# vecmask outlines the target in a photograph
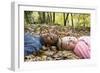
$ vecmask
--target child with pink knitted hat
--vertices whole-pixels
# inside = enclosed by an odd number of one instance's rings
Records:
[[[75,54],[81,58],[89,59],[90,57],[90,37],[86,36],[81,37],[79,38],[77,43],[74,49]]]
[[[69,36],[65,37],[64,37],[60,39],[58,45],[60,45],[60,49],[61,48],[68,50],[73,50],[74,53],[81,59],[89,59],[90,57],[90,37],[88,36],[83,36],[77,39],[77,38]]]

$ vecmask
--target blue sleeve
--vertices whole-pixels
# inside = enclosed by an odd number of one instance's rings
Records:
[[[42,45],[40,41],[40,37],[37,37],[37,38],[29,34],[25,34],[24,37],[24,54],[27,55],[32,54],[34,52],[38,52],[42,47]]]

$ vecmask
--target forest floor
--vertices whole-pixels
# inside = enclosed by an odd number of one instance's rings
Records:
[[[48,29],[50,32],[57,34],[59,37],[69,36],[73,36],[77,38],[83,36],[90,36],[90,28],[86,28],[80,27],[75,28],[63,26],[53,25],[41,25],[37,24],[39,25],[28,26],[24,26],[27,27],[28,28],[30,33],[34,35],[35,34],[39,34],[40,35],[41,34],[48,33]],[[73,51],[67,50],[57,50],[57,47],[56,46],[52,46],[48,47],[47,46],[43,46],[39,53],[40,54],[36,54],[32,53],[34,54],[27,56],[24,57],[25,62],[40,61],[46,61],[53,60],[51,61],[56,60],[64,60],[71,59],[71,60],[75,59],[79,59],[79,57],[75,55]],[[27,30],[25,27],[25,31],[27,31]],[[54,50],[49,50],[52,49]]]

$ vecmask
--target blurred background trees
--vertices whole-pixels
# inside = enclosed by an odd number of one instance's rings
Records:
[[[24,14],[24,24],[27,25],[39,24],[42,25],[40,24],[54,25],[59,25],[69,27],[73,28],[71,29],[80,28],[85,29],[86,28],[90,28],[90,14],[86,13],[72,13],[58,12],[47,12],[33,11],[25,11]]]

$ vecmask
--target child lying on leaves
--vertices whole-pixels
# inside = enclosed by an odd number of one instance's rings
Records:
[[[41,48],[42,48],[43,42],[42,38],[38,35],[32,35],[29,33],[25,33],[24,36],[24,54],[25,56],[33,53],[34,51],[34,53],[38,53]]]
[[[73,51],[76,55],[82,59],[89,59],[90,57],[90,37],[88,36],[84,36],[77,39],[78,38],[72,37],[68,36],[70,37],[64,37],[60,39],[59,38],[58,47],[61,48],[69,50],[73,50]]]
[[[59,40],[55,42],[58,42],[57,47],[62,48],[60,49],[72,50],[73,50],[73,51],[76,55],[82,59],[89,59],[90,57],[90,37],[88,36],[84,36],[77,39],[77,38],[69,36],[65,36],[67,37],[64,37],[60,39],[58,37]],[[43,36],[37,35],[33,34],[35,35],[31,35],[30,33],[25,33],[24,36],[24,54],[25,56],[34,53],[32,52],[37,53],[38,53],[44,44],[45,43],[47,43],[45,41],[48,41],[49,43],[49,40],[45,40],[49,38],[44,37],[46,38],[45,39],[44,41]],[[56,39],[54,38],[52,38],[52,41]],[[50,44],[51,46],[51,41],[50,43],[47,44]],[[54,41],[53,44],[55,44]],[[50,38],[50,35],[49,36]]]

